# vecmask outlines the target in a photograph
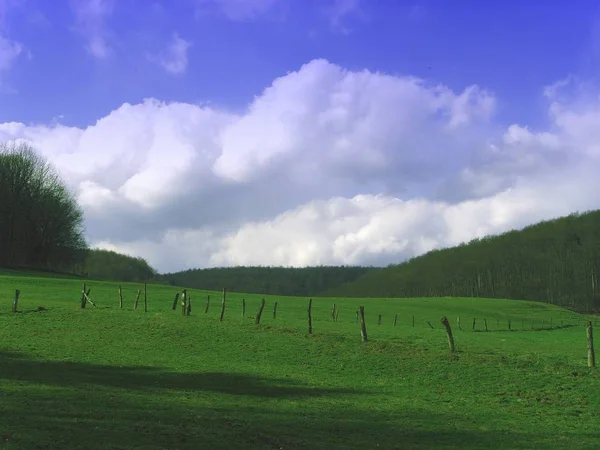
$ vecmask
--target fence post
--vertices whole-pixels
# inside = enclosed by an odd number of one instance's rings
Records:
[[[364,314],[364,307],[360,305],[359,309],[359,313],[361,325],[361,335],[363,343],[367,343],[367,332]]]
[[[588,357],[588,367],[595,367],[595,356],[593,338],[593,329],[591,319],[587,324],[587,330],[586,334],[587,334]]]
[[[242,303],[242,317],[245,317],[246,311],[246,303],[245,298],[243,298]]]
[[[474,318],[472,324],[472,331],[474,331],[476,326],[476,318]]]
[[[455,352],[455,348],[454,341],[450,324],[446,316],[442,316],[441,322],[445,328],[448,340],[448,341],[449,346],[451,354]]]
[[[82,293],[81,300],[81,308],[84,309],[85,309],[86,305],[86,300],[85,296],[86,292],[86,285],[87,284],[83,283]]]
[[[397,316],[399,315],[395,314],[394,319],[393,326],[396,327],[397,323]]]
[[[187,303],[187,290],[184,289],[182,292],[181,299],[182,315],[184,316],[186,315]]]
[[[20,290],[16,289],[12,307],[12,311],[15,312],[17,312],[19,298],[20,294]]]
[[[379,314],[378,319],[378,325],[381,325],[382,323],[382,316],[383,315]]]
[[[123,306],[123,303],[122,288],[120,285],[118,290],[119,294],[119,306],[122,310]]]
[[[307,312],[308,314],[308,333],[311,334],[312,334],[312,297],[309,301]]]
[[[457,317],[457,326],[459,330],[462,330],[460,321],[460,317]]]
[[[259,324],[261,319],[262,314],[265,304],[265,299],[263,298],[260,305],[258,312],[255,319],[255,324]]]
[[[205,310],[205,314],[208,313],[210,305],[210,294],[209,296],[208,294],[207,299]]]
[[[178,291],[175,296],[174,301],[172,306],[172,310],[175,310],[177,306],[177,304],[180,294]]]
[[[144,312],[147,312],[147,284],[145,281],[144,286]]]
[[[138,290],[135,301],[134,302],[134,310],[136,310],[138,306],[139,300],[139,298],[141,294],[141,289],[138,289]]]
[[[190,295],[186,292],[187,307],[186,308],[186,315],[188,316],[190,315],[192,310],[191,299],[191,295]]]
[[[226,288],[223,288],[222,295],[222,301],[220,317],[220,321],[222,322],[224,317],[226,301]]]
[[[273,316],[273,320],[276,320],[277,312],[278,301],[274,303]]]
[[[332,312],[331,310],[331,315],[332,321],[336,322],[335,321],[335,317],[336,305],[337,304],[333,303]]]

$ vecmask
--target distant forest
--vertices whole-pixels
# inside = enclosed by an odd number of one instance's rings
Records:
[[[218,290],[224,287],[231,291],[253,293],[298,296],[316,296],[323,291],[336,288],[344,284],[355,280],[370,271],[376,272],[383,269],[351,266],[319,266],[317,267],[295,268],[269,267],[242,267],[197,269],[174,273],[161,275],[157,277],[160,281],[176,286],[212,290]]]
[[[475,240],[456,247],[433,251],[400,264],[391,266],[382,270],[369,272],[360,278],[342,286],[324,291],[322,295],[361,297],[419,297],[430,296],[485,297],[542,301],[585,312],[600,311],[600,287],[598,283],[600,268],[600,211],[593,211],[539,223],[520,230]]]

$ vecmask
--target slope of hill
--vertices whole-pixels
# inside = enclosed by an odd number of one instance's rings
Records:
[[[600,271],[600,211],[593,211],[539,223],[518,231],[513,231],[472,241],[457,247],[433,251],[400,264],[377,271],[370,272],[357,279],[342,286],[324,291],[323,295],[335,296],[378,297],[463,296],[522,299],[543,301],[582,311],[600,311],[600,290],[598,275]]]
[[[158,279],[170,285],[211,290],[218,290],[224,287],[232,291],[265,294],[307,296],[315,295],[325,290],[335,288],[343,284],[354,280],[368,272],[382,270],[377,268],[344,266],[337,267],[327,266],[320,266],[316,267],[296,268],[270,267],[240,267],[196,269],[175,273],[160,275]]]
[[[122,281],[137,282],[141,282],[149,280],[155,277],[156,273],[155,269],[150,266],[147,261],[140,257],[135,257],[105,250],[94,249],[87,252],[85,260],[85,270],[88,278],[96,279]]]
[[[177,288],[166,285],[148,285],[146,313],[143,300],[134,310],[139,284],[90,280],[88,284],[95,305],[80,309],[80,280],[0,276],[0,433],[3,449],[208,449],[325,449],[336,450],[381,448],[440,449],[600,449],[598,423],[600,371],[587,367],[584,316],[550,305],[521,301],[455,298],[375,299],[335,299],[340,317],[331,321],[331,298],[312,299],[313,334],[307,334],[307,299],[237,293],[229,294],[222,322],[220,301],[205,312],[204,301],[211,292],[189,289],[194,307],[188,317],[171,307]],[[449,354],[446,334],[438,319],[446,314],[453,324],[457,353]],[[354,311],[363,304],[369,341],[364,345]],[[262,297],[268,302],[259,325],[254,322]],[[14,289],[22,290],[17,313],[11,312]],[[470,328],[471,318],[477,318],[477,329]],[[119,284],[125,301],[120,309]],[[454,323],[462,316],[462,329]],[[278,301],[277,315],[271,314]]]

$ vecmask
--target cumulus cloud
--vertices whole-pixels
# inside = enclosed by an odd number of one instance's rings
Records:
[[[0,123],[0,140],[26,139],[55,164],[84,207],[89,238],[93,244],[143,256],[161,271],[204,266],[250,264],[301,265],[324,264],[388,264],[428,251],[571,212],[599,207],[594,191],[598,191],[600,102],[597,97],[581,102],[565,101],[560,91],[571,88],[571,83],[555,87],[548,100],[552,127],[537,131],[516,123],[502,130],[493,121],[495,97],[478,86],[468,86],[459,92],[415,78],[347,70],[323,60],[315,60],[275,80],[240,113],[186,103],[166,103],[150,98],[136,105],[125,104],[86,128]]]
[[[112,15],[114,7],[113,0],[71,0],[70,4],[75,17],[76,30],[83,36],[86,41],[86,50],[93,56],[99,59],[104,59],[110,55],[111,51],[111,47],[109,43],[109,33],[106,27],[106,19]]]

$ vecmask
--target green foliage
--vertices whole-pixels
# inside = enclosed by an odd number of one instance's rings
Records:
[[[92,279],[110,280],[130,282],[142,282],[150,280],[156,276],[156,270],[150,266],[146,260],[140,257],[135,257],[118,253],[113,251],[94,249],[87,252],[85,260],[85,271],[88,277]]]
[[[265,313],[259,327],[252,322],[262,295],[229,293],[224,322],[219,322],[220,307],[216,305],[205,315],[202,307],[208,291],[189,290],[195,308],[188,318],[170,309],[177,287],[148,285],[148,313],[131,308],[139,285],[123,283],[124,309],[118,309],[118,283],[88,281],[96,308],[79,309],[81,280],[0,277],[0,435],[5,449],[106,449],[110,448],[207,449],[368,449],[372,448],[449,449],[589,449],[600,448],[598,425],[600,371],[586,368],[586,335],[579,315],[554,306],[524,301],[473,299],[313,299],[314,335],[306,335],[306,298],[267,297],[267,311],[278,301],[277,320]],[[452,322],[458,352],[451,358],[439,319],[446,314]],[[354,313],[357,306],[364,304],[370,342],[363,346]],[[16,288],[21,290],[20,313],[10,313],[11,297]],[[340,310],[338,323],[329,320],[333,300]],[[247,318],[241,318],[242,298],[249,304]],[[478,317],[477,332],[469,331],[471,317]],[[483,332],[480,323],[487,316],[490,332]],[[454,327],[459,314],[463,320],[463,331]],[[506,331],[506,318],[512,318],[513,332]],[[383,314],[383,325],[377,326],[377,315]],[[398,314],[398,326],[392,327],[394,314]],[[547,329],[553,317],[555,328]],[[40,305],[48,311],[35,312]]]
[[[171,285],[213,290],[217,290],[225,287],[230,291],[268,294],[305,296],[316,295],[324,290],[331,289],[356,279],[370,270],[376,271],[380,269],[365,267],[343,266],[319,266],[317,267],[294,268],[272,267],[241,267],[198,269],[194,269],[181,272],[160,275],[159,279]]]
[[[513,231],[497,236],[488,237],[452,248],[434,251],[400,264],[379,271],[367,273],[362,277],[341,287],[328,290],[323,294],[345,296],[417,297],[422,296],[463,296],[520,299],[543,301],[581,311],[600,311],[600,288],[598,276],[600,272],[600,210],[581,214],[576,214],[530,226],[520,231]]]
[[[0,267],[26,267],[50,269],[70,269],[82,263],[87,246],[84,238],[83,227],[83,213],[73,197],[52,167],[25,144],[11,145],[0,145]]]

